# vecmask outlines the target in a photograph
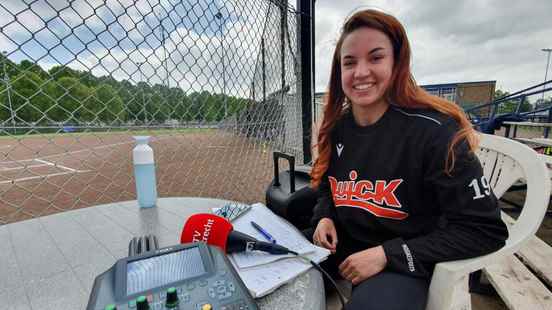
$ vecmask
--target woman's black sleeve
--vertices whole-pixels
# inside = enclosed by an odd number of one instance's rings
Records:
[[[476,155],[471,152],[466,141],[459,143],[455,149],[456,160],[451,175],[445,174],[445,165],[449,144],[458,129],[457,123],[451,120],[443,125],[428,143],[425,153],[424,165],[425,169],[424,181],[424,188],[436,205],[432,207],[439,212],[440,219],[438,227],[428,234],[407,240],[398,238],[387,241],[383,245],[388,261],[389,268],[416,276],[430,276],[435,263],[475,257],[490,253],[503,247],[508,236],[508,230],[501,218],[497,200],[485,177],[480,163]]]
[[[327,175],[325,173],[322,178],[321,182],[318,188],[319,193],[318,197],[319,197],[313,211],[313,216],[311,220],[311,224],[315,227],[322,218],[329,218],[335,221],[336,215],[334,203],[332,198],[331,191]]]

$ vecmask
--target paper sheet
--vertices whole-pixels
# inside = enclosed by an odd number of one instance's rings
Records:
[[[272,292],[281,286],[287,283],[308,270],[312,267],[309,263],[299,258],[288,258],[276,261],[270,264],[241,269],[236,266],[234,260],[230,260],[238,272],[240,277],[254,298],[260,298]],[[317,263],[326,259],[330,252],[326,249],[318,248],[315,252],[304,255]]]
[[[262,241],[267,239],[251,225],[251,221],[255,222],[265,229],[268,233],[272,235],[278,244],[286,247],[300,254],[310,253],[315,251],[314,245],[307,241],[299,231],[288,223],[282,220],[265,206],[261,204],[255,204],[249,211],[240,217],[233,222],[234,230],[242,232]],[[266,264],[291,256],[292,255],[275,255],[258,251],[252,252],[243,252],[232,254],[233,258],[239,268],[244,268]]]
[[[230,260],[246,286],[254,297],[257,298],[267,295],[282,285],[292,280],[312,267],[309,263],[302,259],[294,257],[279,256],[260,253],[246,253],[239,255],[233,254]],[[261,204],[255,204],[249,211],[233,223],[236,230],[249,234],[262,240],[263,236],[259,233],[251,226],[250,221],[253,220],[267,230],[276,239],[278,243],[297,251],[317,263],[326,259],[330,254],[329,250],[312,245],[296,228],[277,216],[265,206]],[[240,267],[237,261],[240,261],[245,267]]]

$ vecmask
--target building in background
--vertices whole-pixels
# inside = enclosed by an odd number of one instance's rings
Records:
[[[456,103],[465,109],[474,106],[491,102],[494,98],[496,81],[480,81],[476,82],[465,82],[441,84],[421,85],[420,86],[430,93]]]
[[[426,85],[419,85],[431,94],[444,98],[459,105],[464,109],[490,102],[494,99],[496,81],[478,81],[474,82],[464,82]],[[325,93],[321,92],[315,94],[314,98],[315,106],[315,123],[321,118],[322,112],[323,98]],[[487,115],[489,111],[486,108],[477,110],[477,114]]]

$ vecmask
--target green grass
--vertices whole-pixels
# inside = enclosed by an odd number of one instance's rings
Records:
[[[102,129],[85,130],[87,131],[68,133],[63,132],[45,133],[41,133],[34,130],[30,130],[23,134],[12,135],[14,134],[8,134],[4,131],[0,136],[0,140],[5,140],[41,137],[47,138],[48,137],[75,137],[107,135],[152,135],[150,136],[161,134],[177,134],[200,133],[204,133],[216,130],[212,128],[174,128],[158,129],[160,128],[149,130],[145,129],[135,130],[131,128],[125,128],[123,129],[114,129],[106,131],[99,131]]]

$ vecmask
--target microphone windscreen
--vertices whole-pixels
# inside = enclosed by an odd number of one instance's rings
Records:
[[[224,218],[213,214],[208,214],[195,214],[189,217],[185,224],[181,234],[180,243],[199,242],[204,242],[210,245],[217,246],[226,252],[226,249],[228,236],[233,229],[232,224]]]

